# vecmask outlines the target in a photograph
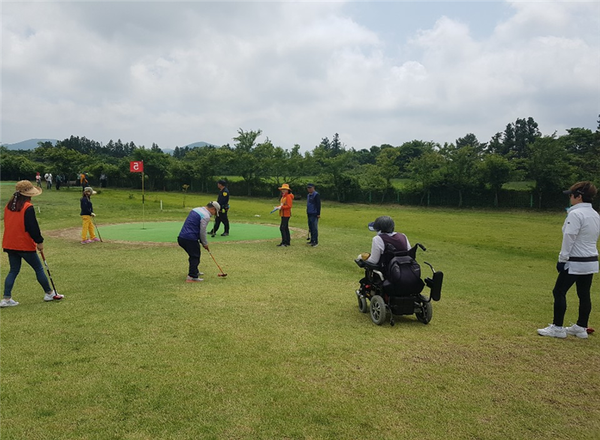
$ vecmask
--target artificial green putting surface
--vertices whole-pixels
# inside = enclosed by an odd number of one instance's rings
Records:
[[[98,225],[99,231],[103,240],[114,240],[140,242],[159,242],[164,243],[171,242],[176,243],[180,231],[182,226],[182,222],[149,222],[144,223],[130,223],[107,225],[106,226]],[[230,235],[226,237],[220,236],[223,232],[222,224],[214,239],[208,235],[208,242],[215,242],[257,240],[262,240],[278,238],[281,236],[278,226],[273,226],[258,224],[234,223],[230,223]],[[206,230],[210,231],[214,223],[211,222]]]

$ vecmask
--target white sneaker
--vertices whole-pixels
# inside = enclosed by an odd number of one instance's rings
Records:
[[[0,302],[0,307],[5,308],[3,307],[8,307],[15,306],[19,305],[19,302],[14,301],[11,297],[10,299],[2,299]]]
[[[579,338],[585,339],[589,338],[588,337],[587,329],[576,324],[574,324],[569,327],[565,328],[567,334],[569,335],[573,335]]]
[[[203,280],[202,278],[198,278],[198,277],[195,278],[188,276],[187,275],[186,282],[190,283],[197,282],[202,282]]]
[[[55,291],[51,291],[51,292],[46,293],[44,297],[44,301],[49,302],[47,301],[60,300],[64,298],[64,295],[57,294]]]
[[[567,333],[564,327],[556,326],[554,324],[550,324],[547,328],[540,329],[537,330],[538,334],[542,336],[546,336],[558,338],[565,338],[567,337]]]

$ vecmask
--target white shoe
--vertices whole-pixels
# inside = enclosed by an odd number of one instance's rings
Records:
[[[55,300],[60,300],[64,298],[64,295],[57,294],[55,291],[51,291],[51,292],[46,293],[43,300],[47,302]]]
[[[575,336],[579,338],[586,339],[588,338],[587,328],[582,327],[576,324],[574,324],[569,327],[565,328],[567,334]]]
[[[188,276],[187,275],[186,282],[190,283],[197,282],[202,282],[203,280],[202,278],[198,278],[198,277],[195,278]]]
[[[550,324],[547,328],[540,329],[537,330],[538,334],[542,336],[546,336],[558,338],[565,338],[567,337],[567,333],[564,327],[555,326],[554,324]]]
[[[5,308],[3,307],[8,307],[15,306],[19,305],[19,302],[14,301],[11,297],[10,299],[2,299],[0,302],[0,307]]]

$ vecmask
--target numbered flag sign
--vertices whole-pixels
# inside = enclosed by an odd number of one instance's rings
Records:
[[[130,172],[143,172],[143,161],[131,161],[130,164]]]

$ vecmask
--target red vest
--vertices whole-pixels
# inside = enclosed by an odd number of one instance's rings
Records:
[[[5,207],[4,214],[4,223],[5,227],[2,245],[3,249],[19,251],[37,251],[37,245],[25,229],[25,212],[30,206],[34,206],[27,200],[20,211],[12,211]]]

